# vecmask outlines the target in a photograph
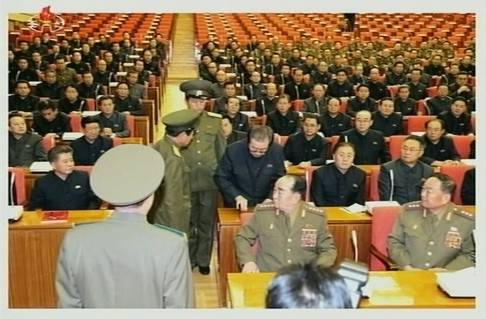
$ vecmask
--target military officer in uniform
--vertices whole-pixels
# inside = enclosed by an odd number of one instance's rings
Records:
[[[194,132],[200,112],[192,109],[185,109],[179,111],[173,112],[163,117],[162,121],[165,125],[165,136],[154,145],[154,149],[158,151],[164,159],[165,163],[165,177],[161,184],[155,193],[154,203],[148,215],[148,219],[150,223],[160,224],[177,229],[188,234],[190,229],[191,200],[190,177],[190,170],[181,154],[181,149],[187,147],[191,142],[193,138]]]
[[[323,210],[305,202],[301,199],[305,189],[305,181],[302,176],[292,175],[285,175],[277,180],[273,192],[273,203],[257,205],[253,215],[249,222],[241,227],[235,238],[236,253],[239,264],[242,268],[242,272],[275,272],[285,265],[294,263],[315,261],[319,264],[328,267],[334,264],[337,254],[332,235],[329,232],[326,215]],[[258,242],[258,249],[256,254],[252,253],[251,247]]]
[[[451,202],[452,195],[456,186],[451,177],[441,173],[434,173],[425,182],[421,191],[421,200],[405,204],[387,240],[387,247],[389,256],[402,270],[414,270],[419,269],[439,271],[447,270],[453,271],[475,266],[475,246],[472,234],[475,227],[475,215],[463,210]]]
[[[184,233],[164,226],[153,226],[147,222],[146,215],[152,205],[155,191],[162,181],[164,174],[164,160],[158,152],[148,146],[133,144],[124,144],[111,149],[98,159],[91,172],[90,181],[92,189],[98,197],[114,206],[115,210],[107,220],[76,226],[66,232],[60,250],[58,259],[55,285],[59,308],[194,308],[194,290],[189,260],[187,239]]]
[[[182,151],[183,158],[191,169],[190,175],[191,187],[191,215],[189,241],[191,264],[194,267],[198,266],[201,274],[206,275],[210,273],[210,263],[213,240],[213,232],[215,221],[218,189],[213,180],[213,175],[226,147],[226,143],[221,126],[221,114],[204,111],[206,100],[212,96],[211,82],[203,80],[190,80],[182,83],[179,89],[185,93],[186,103],[190,109],[194,109],[202,112],[195,131],[192,143]]]

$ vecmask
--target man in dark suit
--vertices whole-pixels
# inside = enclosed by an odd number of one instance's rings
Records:
[[[309,83],[302,82],[304,77],[303,70],[297,68],[292,71],[292,75],[293,81],[285,85],[284,93],[290,96],[290,101],[309,98],[311,95],[311,87]]]
[[[247,140],[241,140],[228,146],[220,162],[214,175],[214,180],[223,196],[225,207],[234,207],[246,212],[248,207],[252,207],[269,199],[273,188],[273,185],[277,179],[285,174],[283,147],[273,142],[273,138],[274,134],[272,129],[264,125],[256,125],[251,128]]]
[[[323,133],[318,133],[321,127],[318,115],[310,113],[306,115],[303,121],[303,131],[290,135],[289,136],[287,141],[284,146],[284,153],[286,161],[303,168],[311,166],[317,166],[325,164],[327,156],[327,141],[321,134]]]
[[[460,164],[460,157],[456,149],[453,141],[451,137],[445,135],[444,122],[439,119],[430,119],[425,124],[425,135],[422,136],[425,146],[424,154],[420,157],[420,161],[434,167],[446,165],[456,165]]]
[[[289,98],[287,95],[282,95],[278,97],[277,104],[277,110],[269,113],[268,112],[267,125],[272,128],[275,133],[283,136],[287,136],[297,132],[299,127],[299,114],[296,112],[290,109],[291,106]]]
[[[394,112],[394,103],[392,99],[387,96],[378,102],[378,110],[372,113],[373,124],[371,128],[375,130],[380,131],[386,136],[397,135],[403,134],[403,125],[402,123],[403,117],[401,114]]]
[[[365,110],[361,110],[356,113],[355,124],[355,128],[349,130],[341,133],[339,140],[339,142],[350,142],[355,146],[356,152],[354,163],[356,165],[371,165],[382,164],[390,160],[390,156],[385,145],[385,138],[382,132],[371,129],[373,123],[371,111]]]
[[[233,129],[233,127],[230,116],[228,115],[223,115],[221,122],[221,126],[223,131],[223,135],[225,136],[226,140],[226,144],[229,145],[237,141],[248,138],[247,137],[247,132],[240,131],[236,130]]]

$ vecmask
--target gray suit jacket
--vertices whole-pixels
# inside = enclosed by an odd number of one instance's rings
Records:
[[[190,308],[195,307],[193,285],[186,237],[179,232],[168,228],[164,229],[148,224],[146,216],[136,213],[124,213],[116,210],[110,218],[104,221],[74,227],[65,234],[60,250],[56,275],[56,288],[58,296],[58,307],[63,308]]]

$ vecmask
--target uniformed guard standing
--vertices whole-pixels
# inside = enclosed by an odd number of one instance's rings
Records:
[[[455,185],[454,181],[447,175],[440,173],[434,173],[424,183],[421,193],[421,201],[413,202],[405,204],[402,211],[394,225],[391,233],[388,237],[387,248],[390,257],[402,270],[427,269],[441,271],[446,270],[453,271],[475,266],[475,245],[472,233],[475,228],[475,221],[474,214],[463,210],[450,201]]]
[[[213,180],[214,173],[226,147],[226,142],[221,127],[221,115],[205,111],[206,100],[212,96],[211,82],[203,80],[190,80],[182,83],[179,89],[185,93],[186,103],[190,109],[202,111],[195,132],[193,142],[181,153],[191,170],[191,216],[189,240],[189,249],[192,268],[198,266],[201,274],[206,275],[210,273],[210,263],[213,240],[213,233],[215,222],[218,189]]]
[[[56,275],[56,287],[59,308],[194,308],[194,290],[188,254],[187,239],[184,233],[164,226],[157,227],[149,224],[146,219],[146,215],[152,205],[155,191],[162,181],[164,174],[164,160],[158,152],[148,146],[133,144],[124,144],[111,149],[104,154],[94,165],[90,177],[91,186],[95,194],[103,200],[113,205],[115,209],[108,219],[83,225],[78,225],[66,232],[60,249]]]
[[[190,175],[190,170],[181,154],[181,150],[189,145],[192,141],[197,121],[202,112],[191,109],[186,109],[170,113],[162,118],[162,122],[166,125],[165,136],[154,145],[154,149],[158,151],[164,159],[165,163],[165,174],[164,179],[155,193],[154,203],[148,215],[148,219],[150,223],[159,224],[174,228],[189,234],[190,226],[191,202]]]

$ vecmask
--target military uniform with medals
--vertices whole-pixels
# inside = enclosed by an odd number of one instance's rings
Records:
[[[235,237],[235,243],[238,262],[242,267],[248,262],[255,262],[261,272],[274,272],[288,264],[315,260],[318,264],[329,267],[334,264],[337,254],[333,239],[328,227],[326,214],[321,208],[317,208],[305,202],[301,202],[294,211],[287,214],[277,210],[273,204],[260,204],[256,206],[254,214],[247,224],[242,226]],[[251,246],[258,243],[258,248],[255,255],[251,250]]]
[[[453,271],[475,266],[475,246],[471,232],[475,229],[475,215],[460,208],[450,202],[441,216],[436,216],[425,208],[418,201],[405,204],[387,240],[389,257],[396,262],[401,269],[408,265],[419,269],[442,268]]]

